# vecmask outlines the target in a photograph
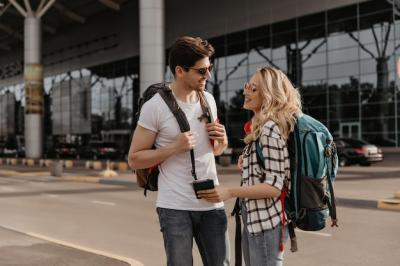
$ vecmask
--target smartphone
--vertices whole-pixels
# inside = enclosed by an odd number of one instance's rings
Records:
[[[214,180],[212,179],[203,179],[201,180],[196,180],[192,182],[193,188],[195,192],[197,198],[200,199],[199,195],[196,193],[201,190],[212,189],[214,188]]]

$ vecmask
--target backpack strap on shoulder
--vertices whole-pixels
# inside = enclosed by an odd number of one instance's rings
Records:
[[[167,84],[164,84],[163,88],[159,91],[160,96],[161,96],[171,111],[174,115],[177,121],[180,128],[181,132],[185,132],[190,131],[190,127],[189,123],[185,114],[179,106],[173,94],[172,95],[172,91]],[[192,166],[192,170],[191,172],[194,179],[195,180],[197,180],[197,175],[195,169],[195,165],[194,152],[192,148],[190,151],[191,162]]]
[[[266,169],[265,166],[265,160],[264,155],[263,155],[261,146],[259,142],[260,142],[260,138],[259,138],[255,141],[256,153],[257,163],[258,163],[260,167],[264,170]]]
[[[203,118],[206,118],[207,119],[209,123],[211,123],[215,121],[213,116],[212,113],[211,108],[207,100],[207,99],[206,95],[202,92],[198,91],[197,94],[199,98],[200,103],[203,113],[204,114],[200,117],[199,118],[200,122]]]
[[[190,126],[187,119],[185,114],[179,106],[175,98],[172,93],[172,91],[167,85],[163,85],[165,86],[160,90],[159,91],[160,96],[161,96],[169,108],[176,118],[180,128],[181,132],[186,132],[190,130]]]

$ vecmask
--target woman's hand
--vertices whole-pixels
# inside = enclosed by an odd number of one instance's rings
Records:
[[[200,197],[205,200],[209,202],[216,203],[224,201],[229,199],[232,198],[232,195],[228,188],[220,187],[222,186],[218,186],[213,189],[203,190],[201,190],[197,192]]]
[[[243,164],[243,155],[240,155],[238,159],[237,165],[240,170],[242,170]]]

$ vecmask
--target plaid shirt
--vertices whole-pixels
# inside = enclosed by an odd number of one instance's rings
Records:
[[[266,183],[281,190],[285,180],[290,182],[290,162],[286,142],[282,137],[276,123],[272,121],[268,121],[263,127],[259,142],[264,156],[265,164],[265,170],[258,164],[256,154],[256,147],[254,142],[247,145],[243,152],[243,157],[242,180],[243,186],[252,186],[257,184]],[[249,233],[255,233],[275,228],[281,222],[282,214],[282,209],[280,197],[274,198],[252,199],[243,198],[247,211],[247,228]]]

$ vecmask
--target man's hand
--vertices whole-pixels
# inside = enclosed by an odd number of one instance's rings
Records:
[[[200,197],[205,200],[209,202],[216,203],[224,201],[229,199],[232,198],[232,195],[229,189],[219,186],[218,186],[213,189],[203,190],[201,190],[197,192],[199,196]]]
[[[225,140],[225,136],[226,134],[224,125],[221,124],[217,122],[212,122],[214,123],[209,123],[206,125],[208,133],[210,139],[216,140],[220,142],[222,142]]]
[[[195,137],[193,133],[189,131],[190,132],[186,132],[178,134],[174,142],[170,144],[172,146],[169,146],[177,151],[177,153],[189,151],[195,147],[196,141]]]
[[[207,123],[206,127],[208,134],[213,146],[213,151],[214,155],[221,155],[223,151],[224,151],[228,144],[228,142],[224,125],[223,125],[218,122],[214,122],[212,123]]]

